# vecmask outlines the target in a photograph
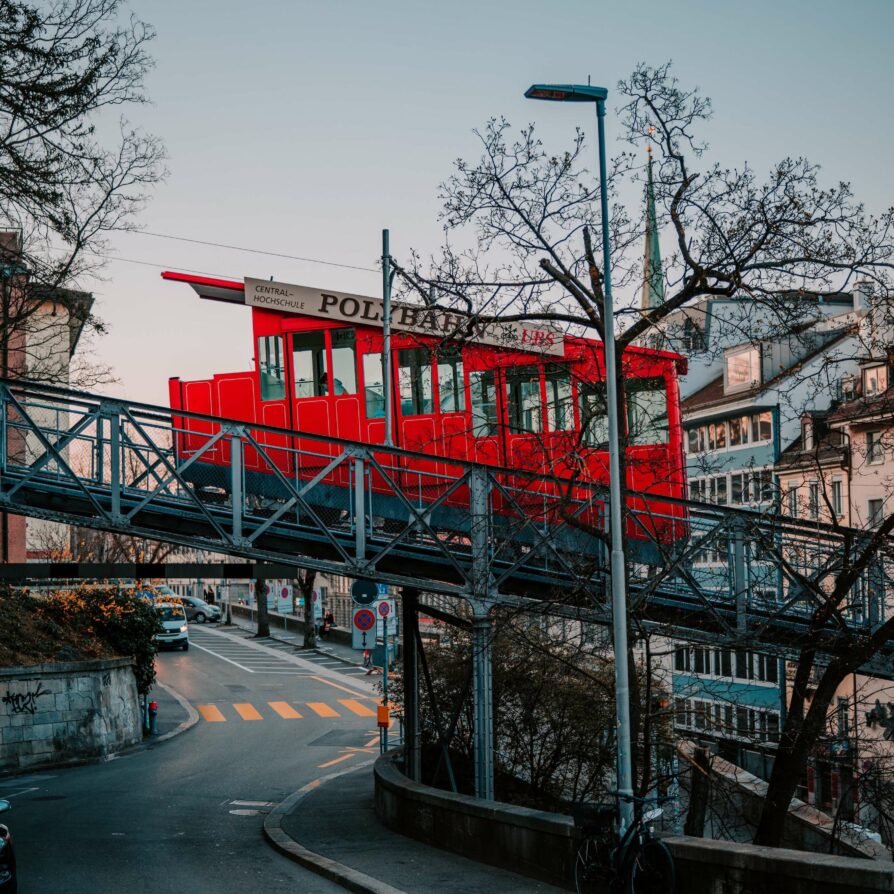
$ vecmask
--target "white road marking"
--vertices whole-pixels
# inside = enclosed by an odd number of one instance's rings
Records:
[[[258,808],[271,807],[275,806],[275,802],[263,801],[231,800],[229,803],[234,806],[239,807],[254,807]]]
[[[250,673],[255,673],[252,669],[248,668],[241,664],[225,656],[200,645],[194,641],[193,641],[192,645],[197,648],[236,666]]]
[[[5,800],[10,798],[20,796],[32,792],[40,790],[40,787],[35,786],[19,790],[2,796]]]
[[[202,632],[202,639],[208,643],[212,637],[222,645],[227,642],[231,646],[240,645],[257,653],[279,657],[285,666],[291,665],[306,671],[314,671],[328,677],[333,680],[346,680],[346,675],[342,670],[338,671],[302,657],[273,649],[260,643],[246,640],[239,636],[214,628],[210,628]],[[364,685],[365,681],[357,679],[354,684],[361,690],[366,690],[369,695],[376,696],[377,692],[372,685],[372,681]],[[282,674],[288,674],[288,671],[265,671],[269,675]],[[230,663],[240,667],[240,662],[231,659]],[[214,650],[202,647],[206,651],[212,654],[216,654]],[[249,670],[254,674],[259,671]]]

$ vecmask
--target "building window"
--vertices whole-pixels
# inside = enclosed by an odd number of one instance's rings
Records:
[[[749,347],[745,349],[727,353],[725,367],[725,391],[735,391],[748,389],[760,382],[760,361],[759,350],[755,347]]]
[[[881,464],[884,460],[884,448],[882,440],[882,431],[871,431],[866,434],[867,452],[867,459],[870,464]]]
[[[867,504],[868,508],[868,524],[873,527],[881,524],[883,517],[883,499],[870,499]]]
[[[803,421],[802,426],[802,438],[803,450],[808,451],[813,449],[814,445],[814,428],[812,420],[808,419]]]
[[[655,444],[665,444],[668,440],[668,422],[666,384],[663,378],[654,377],[641,379],[626,379],[628,438],[629,443],[634,445]]]
[[[808,513],[810,518],[815,520],[818,516],[819,506],[819,482],[813,481],[808,484]]]
[[[431,355],[426,348],[399,349],[398,356],[398,372],[401,407],[401,413],[403,417],[433,414],[433,392]]]
[[[837,735],[842,738],[849,736],[850,726],[849,721],[850,717],[849,712],[849,701],[847,697],[839,697],[837,700],[836,710],[837,718]]]
[[[297,333],[293,336],[293,364],[295,380],[295,399],[324,396],[328,393],[328,386],[325,341],[325,333],[321,331],[317,332]]]
[[[498,424],[496,398],[496,379],[493,371],[477,371],[469,373],[471,403],[472,427],[473,437],[488,437],[496,435],[498,430]]]
[[[261,400],[281,400],[285,398],[285,373],[283,343],[282,336],[263,336],[258,339],[258,359]]]
[[[772,437],[772,415],[768,410],[751,416],[751,428],[752,442],[763,441],[769,441]]]
[[[384,384],[382,361],[382,354],[376,353],[363,355],[363,370],[366,412],[367,419],[380,419],[385,417]]]
[[[831,501],[833,511],[836,517],[841,517],[843,513],[842,479],[836,478],[831,481]]]
[[[688,444],[688,453],[695,454],[700,452],[699,434],[701,430],[698,428],[694,428],[687,431]]]
[[[356,394],[357,390],[356,376],[355,333],[354,328],[343,328],[331,331],[333,378],[333,390],[335,395]]]
[[[863,395],[867,397],[880,394],[887,390],[888,384],[888,374],[886,365],[880,365],[863,370]]]
[[[798,514],[798,487],[794,484],[789,484],[786,497],[787,497],[787,507],[788,515],[793,518],[797,518]]]
[[[465,412],[465,395],[462,354],[459,347],[448,346],[439,349],[437,353],[439,398],[440,402],[440,413]]]

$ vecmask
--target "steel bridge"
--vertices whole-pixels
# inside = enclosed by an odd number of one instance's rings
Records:
[[[295,432],[17,380],[0,382],[0,510],[189,547],[207,552],[361,578],[466,601],[471,609],[477,750],[476,783],[482,797],[492,794],[490,666],[491,611],[497,606],[519,607],[609,625],[606,489],[601,486],[405,451]],[[631,611],[636,623],[672,638],[736,645],[794,658],[805,635],[827,652],[844,636],[869,636],[887,617],[894,544],[887,542],[854,586],[845,607],[819,632],[810,625],[825,582],[838,574],[869,535],[757,512],[628,493],[625,519]],[[884,650],[865,671],[894,679],[890,650]]]

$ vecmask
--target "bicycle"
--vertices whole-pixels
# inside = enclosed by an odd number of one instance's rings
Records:
[[[673,858],[668,848],[653,832],[652,824],[664,814],[660,807],[646,808],[644,799],[630,798],[637,803],[636,818],[621,838],[616,831],[619,814],[618,806],[602,805],[579,805],[572,811],[576,827],[581,829],[583,837],[576,854],[574,875],[577,894],[666,894],[673,894],[675,882],[675,870]]]

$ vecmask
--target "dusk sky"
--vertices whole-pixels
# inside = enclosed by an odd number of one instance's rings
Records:
[[[454,2],[261,0],[250,5],[234,0],[135,0],[131,8],[159,31],[152,48],[158,65],[148,81],[153,107],[132,110],[131,118],[165,139],[171,176],[157,191],[141,221],[147,231],[371,268],[368,272],[181,242],[150,235],[121,234],[112,239],[118,259],[108,263],[102,282],[84,282],[98,297],[98,312],[112,329],[95,347],[121,380],[113,390],[138,400],[167,403],[167,377],[195,378],[250,367],[249,310],[200,301],[186,286],[166,284],[158,276],[165,267],[237,278],[253,276],[379,295],[382,281],[375,269],[383,226],[392,231],[392,253],[400,259],[412,245],[428,253],[440,243],[437,188],[458,156],[478,157],[472,129],[500,114],[517,126],[534,121],[551,149],[569,145],[575,124],[594,130],[588,107],[527,102],[521,94],[531,82],[593,82],[613,90],[639,60],[657,64],[672,58],[683,87],[698,85],[714,100],[715,116],[703,133],[711,144],[710,159],[734,166],[747,161],[761,171],[783,156],[805,155],[822,166],[827,184],[847,179],[870,210],[880,211],[894,202],[894,125],[890,111],[890,36],[894,31],[892,0],[754,0],[747,4],[710,0],[611,2],[604,0]],[[609,141],[619,134],[610,95]]]

